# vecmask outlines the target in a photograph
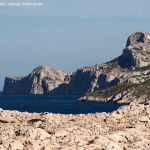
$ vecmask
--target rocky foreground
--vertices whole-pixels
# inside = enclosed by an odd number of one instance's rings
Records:
[[[100,113],[84,115],[67,115],[44,113],[32,113],[13,111],[0,110],[0,150],[62,150],[60,149],[73,150],[75,149],[80,150],[134,150],[146,150],[150,149],[150,105],[138,104],[134,102],[128,106],[124,106],[117,110],[111,113]]]

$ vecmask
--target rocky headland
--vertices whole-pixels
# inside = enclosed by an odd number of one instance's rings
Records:
[[[72,73],[68,73],[50,68],[44,66],[40,66],[34,69],[28,76],[24,77],[6,77],[4,87],[3,94],[64,94],[76,94],[87,95],[83,97],[80,100],[89,101],[114,102],[117,103],[128,103],[141,96],[142,100],[146,101],[148,100],[142,97],[145,97],[149,98],[149,94],[150,64],[150,33],[137,32],[129,36],[127,40],[125,49],[123,51],[122,55],[110,61],[103,64],[97,64],[93,66],[90,66],[78,69],[78,70]],[[142,89],[147,89],[142,92],[138,93]]]
[[[135,102],[127,106],[123,106],[117,110],[111,113],[99,113],[91,114],[83,115],[85,114],[75,115],[68,115],[45,113],[32,113],[13,111],[0,110],[0,150],[146,150],[150,149],[150,105],[138,104]]]
[[[126,44],[126,48],[123,50],[123,54],[117,58],[105,64],[98,66],[103,66],[103,65],[107,66],[108,70],[103,68],[102,73],[101,72],[99,77],[104,76],[106,78],[102,78],[99,84],[94,84],[99,87],[97,87],[93,90],[90,89],[86,95],[86,96],[82,97],[81,100],[86,101],[98,101],[103,102],[124,103],[129,103],[135,100],[135,98],[138,102],[143,103],[149,103],[150,95],[150,33],[146,33],[138,32],[139,33],[132,34],[128,39]],[[109,84],[113,82],[115,84]]]

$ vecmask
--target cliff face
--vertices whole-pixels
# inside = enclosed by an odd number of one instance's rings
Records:
[[[78,71],[74,72],[71,78],[69,85],[70,92],[74,93],[78,93],[82,94],[88,92],[94,91],[98,89],[106,88],[110,86],[112,86],[120,82],[121,82],[122,78],[121,77],[123,73],[122,74],[118,74],[120,73],[120,68],[112,68],[111,65],[107,64],[102,64],[104,65],[97,65],[89,67],[82,68],[77,70]]]
[[[131,78],[137,76],[142,76],[142,75],[147,73],[150,69],[149,64],[150,66],[150,33],[146,33],[138,32],[136,33],[131,35],[128,39],[126,44],[126,48],[123,50],[123,54],[117,58],[109,62],[102,64],[98,64],[94,66],[81,68],[74,72],[69,85],[70,91],[73,93],[79,93],[81,94],[98,90],[108,88],[117,84],[121,83],[126,82]],[[139,68],[143,68],[141,67],[147,67],[147,70],[144,72],[139,69]]]
[[[44,94],[48,93],[52,90],[59,86],[59,85],[63,83],[67,83],[69,79],[69,74],[62,71],[57,70],[43,66],[40,66],[36,68],[27,76],[25,77],[16,78],[6,77],[5,79],[5,83],[3,93],[6,94]]]
[[[137,32],[137,33],[131,35],[127,40],[126,46],[121,56],[109,62],[103,64],[99,64],[92,66],[81,68],[74,72],[70,76],[69,74],[45,67],[39,67],[33,70],[31,74],[24,78],[6,78],[4,88],[4,94],[45,94],[49,93],[62,94],[82,94],[108,88],[121,83],[128,82],[128,80],[137,77],[141,76],[148,73],[150,69],[149,64],[150,66],[150,33]],[[143,73],[142,68],[143,68],[147,68]]]

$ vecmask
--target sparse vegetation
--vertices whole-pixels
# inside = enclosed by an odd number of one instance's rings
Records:
[[[142,67],[137,67],[136,66],[135,71],[145,71],[150,69],[150,65]]]
[[[46,80],[50,81],[53,80],[49,77],[47,76],[43,78]]]
[[[150,98],[150,80],[146,80],[145,82],[137,84],[129,83],[128,82],[122,83],[106,89],[97,91],[95,92],[89,93],[88,92],[87,97],[92,97],[97,98],[95,97],[103,98],[107,98],[115,96],[119,94],[123,94],[125,91],[129,91],[130,93],[132,90],[133,96],[137,97],[137,98],[141,96],[145,96],[149,98]]]
[[[137,97],[143,96],[147,96],[146,97],[150,98],[150,80],[148,80],[143,83],[137,85],[139,86],[136,86],[135,90],[136,91],[132,94]]]
[[[90,93],[87,94],[87,96],[97,97],[106,98],[110,97],[111,96],[116,95],[125,91],[134,87],[135,85],[136,84],[132,84],[125,82],[126,83],[122,83],[106,89]]]

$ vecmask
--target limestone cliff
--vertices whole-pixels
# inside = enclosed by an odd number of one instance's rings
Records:
[[[73,74],[69,84],[69,88],[72,93],[79,93],[81,94],[96,91],[101,89],[105,89],[121,83],[128,82],[128,80],[132,80],[134,83],[133,79],[139,78],[139,76],[142,76],[149,73],[150,71],[150,41],[150,33],[146,33],[138,32],[134,34],[133,34],[128,38],[127,42],[126,47],[123,51],[123,54],[117,58],[109,62],[103,64],[99,64],[92,66],[79,69],[75,72]],[[149,77],[145,78],[146,79]]]
[[[48,93],[52,90],[59,86],[59,85],[63,83],[67,83],[69,79],[69,73],[65,73],[65,72],[53,69],[48,67],[43,66],[39,66],[33,70],[28,76],[24,77],[14,77],[16,78],[6,77],[5,79],[5,83],[3,91],[4,94],[44,94]]]
[[[97,90],[91,91],[85,96],[81,98],[81,100],[88,101],[97,101],[106,102],[125,103],[129,103],[135,99],[139,102],[144,103],[150,103],[149,99],[150,97],[150,45],[150,33],[144,33],[138,32],[134,34],[133,34],[128,38],[127,42],[126,47],[123,51],[123,54],[116,59],[118,63],[121,70],[116,74],[121,75],[122,75],[119,79],[124,79],[124,81],[123,82],[119,82],[118,84],[114,86],[110,86],[106,88],[101,88]],[[122,74],[122,70],[127,75],[126,77]],[[113,75],[115,76],[116,71],[113,71]],[[113,69],[116,68],[115,66]]]

